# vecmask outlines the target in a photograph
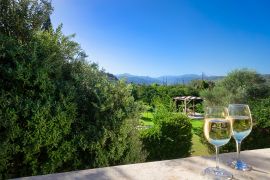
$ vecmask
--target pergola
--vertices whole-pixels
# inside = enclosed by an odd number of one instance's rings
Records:
[[[195,101],[200,101],[200,102],[204,100],[200,97],[192,96],[179,96],[177,97],[172,98],[176,101],[178,107],[178,103],[180,100],[181,104],[183,101],[184,107],[183,112],[186,113],[187,113],[188,105],[190,103],[192,103],[193,116],[195,113]]]

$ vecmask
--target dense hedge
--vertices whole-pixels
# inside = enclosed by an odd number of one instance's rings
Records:
[[[148,161],[157,160],[171,159],[175,158],[186,157],[190,155],[192,134],[191,130],[192,128],[190,121],[185,115],[179,114],[170,113],[170,115],[165,117],[161,120],[156,121],[157,123],[151,128],[141,131],[141,137],[145,150],[149,153],[147,159]]]

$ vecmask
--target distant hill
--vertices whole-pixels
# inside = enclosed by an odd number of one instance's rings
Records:
[[[155,83],[160,84],[166,84],[170,85],[175,84],[186,84],[193,80],[203,79],[201,75],[191,74],[187,74],[175,76],[161,76],[156,78],[147,76],[137,76],[126,73],[124,74],[114,75],[119,79],[125,79],[128,83],[143,84],[151,84]],[[223,76],[203,76],[204,80],[217,80],[223,78]]]
[[[151,84],[155,83],[160,84],[163,82],[161,81],[156,78],[154,78],[146,76],[139,76],[133,75],[126,73],[124,74],[114,75],[119,79],[125,79],[128,83],[143,84]]]

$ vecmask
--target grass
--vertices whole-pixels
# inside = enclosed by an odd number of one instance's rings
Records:
[[[195,156],[210,155],[206,146],[200,142],[199,132],[200,134],[203,128],[203,120],[191,120],[192,128],[192,134],[193,132],[192,141],[191,156]],[[141,116],[140,122],[146,126],[152,126],[154,125],[152,120],[153,118],[153,113],[149,112],[146,112],[142,113],[142,118]]]
[[[202,131],[203,127],[203,120],[191,120],[192,128],[192,134],[193,132],[192,140],[192,147],[191,151],[192,155],[190,156],[195,156],[210,155],[206,146],[200,142],[200,138],[198,133],[201,131]]]
[[[195,131],[196,128],[203,128],[203,120],[191,120],[192,127]]]
[[[145,112],[143,113],[142,114],[142,118],[141,116],[140,122],[141,122],[146,126],[153,126],[154,125],[152,120],[153,118],[153,113],[151,112]]]

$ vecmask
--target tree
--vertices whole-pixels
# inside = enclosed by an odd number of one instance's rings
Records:
[[[205,98],[205,103],[208,105],[227,105],[230,103],[247,103],[249,99],[259,99],[267,97],[269,94],[269,88],[264,78],[259,74],[257,72],[246,69],[241,69],[239,70],[235,70],[231,72],[223,79],[216,83],[216,86],[212,89],[206,89],[201,92],[201,96]]]
[[[0,179],[34,175],[80,169],[145,161],[145,157],[136,127],[139,121],[141,104],[136,103],[131,95],[131,87],[120,81],[114,80],[107,75],[104,71],[99,69],[97,65],[86,61],[86,55],[77,43],[71,40],[72,36],[66,36],[62,34],[61,26],[54,30],[48,26],[48,19],[52,9],[49,1],[11,0],[1,0],[0,5],[1,14],[0,29],[0,109]]]
[[[26,0],[0,0],[0,30],[1,34],[5,34],[13,37],[21,41],[31,40],[30,39],[33,33],[34,32],[42,29],[43,26],[48,23],[49,17],[53,9],[49,0],[36,1]]]
[[[212,81],[198,80],[195,80],[191,81],[189,85],[194,88],[199,90],[208,89],[208,88],[210,89],[214,87],[214,82]]]

